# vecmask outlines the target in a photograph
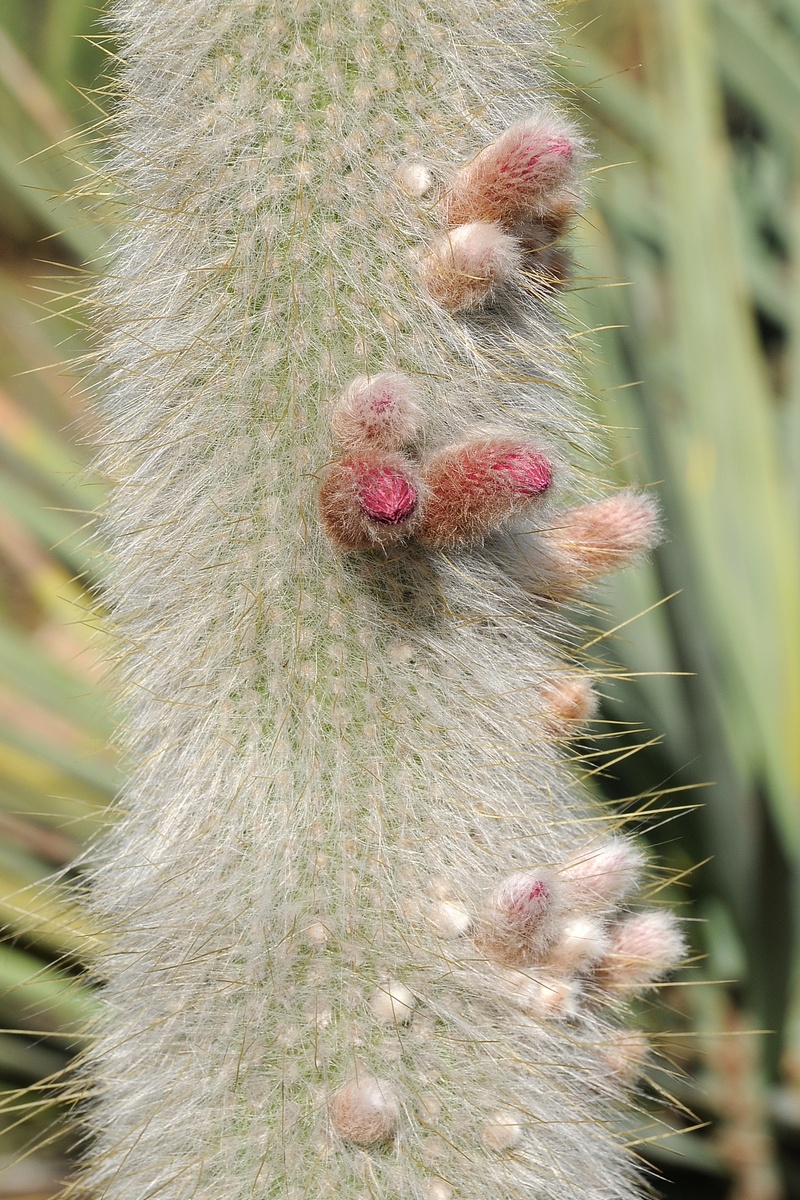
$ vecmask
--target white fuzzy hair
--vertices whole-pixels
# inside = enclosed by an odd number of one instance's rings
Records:
[[[113,10],[123,61],[116,172],[129,217],[99,301],[105,319],[104,464],[116,484],[106,526],[113,559],[112,605],[121,644],[129,778],[121,824],[99,851],[93,894],[106,931],[105,1014],[92,1056],[94,1148],[77,1192],[106,1200],[424,1199],[448,1194],[473,1200],[624,1200],[639,1193],[618,1135],[620,1100],[599,1051],[617,1021],[593,1010],[569,1022],[522,1014],[468,938],[445,940],[426,914],[439,893],[473,912],[505,873],[561,865],[593,836],[598,820],[546,725],[539,689],[565,669],[562,618],[525,592],[506,569],[508,543],[438,553],[410,547],[356,556],[335,552],[321,531],[315,500],[320,471],[331,458],[330,402],[356,375],[402,370],[420,384],[429,413],[424,438],[430,447],[478,426],[538,438],[556,459],[558,499],[577,494],[595,436],[580,405],[555,304],[525,283],[506,314],[454,321],[422,295],[416,262],[437,231],[434,202],[409,196],[394,182],[404,161],[422,162],[441,180],[517,118],[551,110],[550,88],[541,66],[551,48],[554,18],[540,0],[118,0]],[[330,1127],[330,1098],[358,1073],[389,1083],[399,1106],[398,1136],[377,1150],[351,1146]],[[413,1019],[394,1024],[376,1019],[375,993],[395,979],[415,996]],[[494,1150],[480,1133],[499,1111],[522,1128],[508,1154]]]

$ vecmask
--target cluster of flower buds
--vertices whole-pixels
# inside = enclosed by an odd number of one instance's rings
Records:
[[[538,869],[509,875],[492,891],[480,911],[474,913],[442,892],[428,910],[433,927],[444,937],[467,937],[495,968],[495,977],[512,1003],[536,1017],[577,1018],[583,1006],[611,1002],[616,996],[631,996],[655,984],[684,957],[685,944],[676,918],[662,910],[622,913],[620,908],[637,886],[644,862],[640,848],[627,838],[615,836],[586,848],[559,869]]]
[[[453,314],[466,314],[481,310],[497,299],[507,284],[525,268],[534,268],[539,281],[555,284],[566,278],[568,261],[559,243],[578,207],[578,200],[572,190],[580,153],[574,129],[549,117],[534,117],[512,127],[453,176],[439,203],[446,231],[425,256],[422,266],[423,281],[432,298]]]
[[[319,506],[323,524],[333,543],[342,550],[355,551],[384,547],[414,539],[420,544],[440,549],[479,541],[548,492],[553,478],[553,464],[538,446],[518,437],[479,432],[463,441],[422,456],[411,452],[421,430],[422,413],[415,383],[402,374],[387,372],[354,380],[334,405],[332,420],[333,436],[346,453],[326,469],[319,492]]]
[[[501,879],[481,903],[467,905],[443,879],[433,880],[425,914],[435,936],[466,944],[469,962],[484,974],[484,982],[513,1006],[520,1020],[583,1020],[595,1006],[635,994],[655,984],[682,958],[686,947],[676,919],[660,910],[627,912],[622,907],[637,886],[644,860],[634,842],[617,835],[587,846],[561,866],[517,871]],[[335,548],[351,553],[408,544],[443,549],[477,543],[541,502],[553,485],[554,463],[542,447],[514,433],[477,430],[457,442],[430,450],[423,446],[423,402],[415,382],[401,373],[386,372],[354,379],[332,406],[331,427],[336,450],[320,481],[319,506],[323,527]],[[573,189],[580,146],[573,130],[548,116],[516,124],[454,175],[436,202],[446,232],[424,256],[421,275],[429,296],[455,317],[487,308],[522,270],[537,270],[557,282],[566,268],[557,244],[579,205]],[[546,600],[565,599],[596,578],[628,564],[658,541],[658,512],[649,497],[630,491],[555,513],[538,532],[517,534],[523,581]],[[344,1141],[360,1147],[380,1147],[399,1138],[405,1109],[392,1085],[363,1071],[345,1081],[328,1105],[331,1130]],[[566,674],[549,682],[540,693],[545,726],[554,737],[569,738],[595,715],[597,700],[587,678]],[[380,1026],[417,1026],[422,1000],[401,980],[388,976],[372,998],[371,1013]],[[631,1080],[644,1062],[648,1045],[638,1033],[621,1033],[602,1048],[611,1075]],[[513,1150],[524,1133],[522,1114],[498,1109],[481,1127],[483,1147],[496,1154]],[[433,175],[420,164],[405,164],[400,182],[409,195],[422,196],[433,187]],[[432,1200],[446,1200],[446,1192],[431,1193]]]
[[[598,1005],[634,995],[654,986],[685,955],[685,943],[676,918],[660,909],[624,913],[621,908],[638,886],[645,859],[637,844],[621,836],[614,836],[587,846],[559,868],[539,868],[506,875],[474,912],[454,896],[445,878],[431,880],[431,898],[424,910],[434,933],[446,939],[468,941],[473,948],[490,967],[490,986],[530,1019],[577,1021]],[[399,1132],[401,1107],[392,1085],[364,1073],[347,1081],[333,1096],[329,1112],[332,1130],[345,1141],[365,1147],[391,1142]],[[639,1032],[618,1030],[606,1037],[601,1050],[612,1076],[632,1082],[642,1068],[648,1052],[647,1040]],[[381,1025],[408,1026],[419,1009],[418,997],[401,980],[389,979],[376,990],[370,1009]],[[486,1148],[498,1154],[512,1149],[522,1135],[524,1122],[514,1113],[498,1112],[485,1122],[480,1135]]]

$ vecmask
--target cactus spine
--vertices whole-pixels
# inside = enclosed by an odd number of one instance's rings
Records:
[[[582,139],[552,102],[538,66],[549,50],[553,23],[545,4],[396,0],[116,0],[123,64],[116,173],[129,199],[130,221],[103,293],[108,361],[106,463],[117,485],[109,516],[131,770],[123,822],[100,852],[94,895],[107,929],[105,1020],[93,1054],[95,1150],[78,1190],[107,1200],[365,1197],[619,1200],[637,1193],[632,1169],[613,1132],[628,1063],[616,1002],[660,976],[681,954],[680,935],[667,915],[621,916],[642,865],[635,845],[601,833],[567,763],[569,738],[595,710],[590,687],[563,644],[569,626],[556,602],[653,544],[656,519],[650,502],[634,493],[575,506],[594,439],[577,402],[555,300],[565,263],[560,238],[579,205]]]

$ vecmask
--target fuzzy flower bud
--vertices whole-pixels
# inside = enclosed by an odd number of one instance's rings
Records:
[[[366,451],[335,463],[326,471],[318,496],[320,515],[324,526],[333,543],[342,550],[355,551],[390,545],[410,536],[419,513],[422,490],[414,465],[401,454]]]
[[[448,938],[456,938],[464,936],[469,932],[472,926],[472,919],[466,907],[459,902],[441,898],[432,903],[429,910],[429,917],[434,928],[442,936]]]
[[[414,441],[421,427],[423,414],[417,400],[417,390],[412,381],[405,376],[397,373],[384,372],[372,377],[360,376],[352,382],[335,404],[331,418],[332,432],[337,442],[350,449],[369,448],[382,451],[398,450]]]
[[[574,975],[587,971],[601,959],[609,946],[608,936],[601,922],[586,916],[579,915],[569,918],[565,921],[558,938],[547,956],[545,967],[552,975]]]
[[[506,966],[519,966],[532,964],[539,960],[558,937],[561,902],[558,880],[550,872],[541,870],[533,872],[520,872],[507,877],[492,894],[474,935],[475,945],[494,961]]]
[[[524,580],[532,590],[555,599],[565,598],[599,577],[627,567],[660,542],[660,529],[657,507],[651,497],[632,491],[625,491],[607,499],[572,508],[557,515],[552,524],[535,535],[523,534],[516,541],[522,551]]]
[[[530,256],[539,255],[546,257],[547,253],[556,250],[568,257],[559,244],[581,208],[577,197],[567,192],[553,198],[546,211],[530,222],[520,224],[516,231],[524,253]]]
[[[430,545],[444,547],[480,540],[542,496],[551,486],[553,475],[552,464],[540,450],[526,443],[505,437],[484,437],[438,450],[423,464],[423,478],[429,493],[425,513],[417,532],[418,539]]]
[[[448,223],[452,226],[471,221],[493,221],[512,231],[519,222],[546,211],[551,198],[574,177],[577,159],[575,136],[571,127],[550,117],[537,116],[514,125],[457,173],[443,202]]]
[[[596,981],[606,988],[627,991],[636,991],[647,987],[661,978],[685,956],[686,944],[675,917],[666,912],[653,910],[625,918],[612,928],[609,950],[597,966]]]
[[[592,688],[590,681],[582,677],[570,677],[546,686],[542,691],[542,698],[545,709],[545,719],[550,730],[558,736],[565,737],[573,736],[583,726],[595,716],[598,708],[598,699]]]
[[[437,243],[423,261],[422,268],[423,281],[431,297],[447,310],[455,314],[473,312],[486,306],[494,300],[500,288],[509,281],[522,265],[522,255],[517,241],[502,230],[499,225],[485,222],[473,222],[455,228]]]
[[[614,907],[636,888],[646,858],[634,841],[617,836],[593,847],[588,847],[568,862],[561,873],[561,877],[575,903],[599,904],[604,907]]]
[[[564,239],[573,218],[580,208],[575,196],[568,195],[555,199],[542,217],[534,221],[521,223],[515,231],[524,257],[523,269],[539,289],[550,289],[557,288],[568,280],[572,274],[573,263],[571,254]]]
[[[397,1132],[400,1114],[399,1105],[393,1090],[387,1083],[371,1077],[364,1077],[347,1083],[334,1097],[330,1106],[330,1117],[332,1126],[336,1133],[345,1140],[360,1146],[371,1146],[390,1141]]]

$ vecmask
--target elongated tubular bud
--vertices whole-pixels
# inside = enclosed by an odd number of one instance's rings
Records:
[[[356,551],[391,545],[410,536],[418,519],[422,492],[417,473],[411,461],[399,454],[364,451],[331,465],[326,472],[318,494],[319,511],[324,527],[334,545],[343,550]]]
[[[335,403],[331,419],[332,432],[337,442],[350,449],[369,448],[382,451],[398,450],[414,441],[421,429],[423,414],[418,401],[418,391],[412,380],[400,373],[384,372],[371,377],[361,376],[353,381]]]
[[[452,226],[472,221],[493,221],[513,231],[520,222],[547,211],[549,201],[575,176],[577,153],[575,134],[571,127],[548,116],[529,118],[513,126],[456,174],[443,201],[447,221]]]
[[[522,255],[518,242],[506,233],[496,224],[485,222],[475,222],[456,227],[438,242],[424,259],[422,266],[422,279],[431,297],[447,310],[455,314],[473,312],[486,306],[494,300],[499,291],[522,266]]]
[[[639,492],[625,491],[606,499],[571,508],[556,516],[551,526],[535,535],[522,535],[519,540],[530,585],[533,590],[556,599],[567,597],[597,578],[628,566],[659,543],[660,527],[657,506],[651,497]]]
[[[420,541],[432,546],[445,547],[479,540],[539,499],[551,486],[553,475],[552,463],[538,448],[518,440],[500,437],[485,437],[442,449],[430,456],[423,465],[422,475],[428,495],[424,514],[416,533]]]
[[[686,943],[676,919],[670,913],[654,910],[626,917],[612,928],[609,949],[597,965],[595,981],[606,989],[625,992],[639,991],[658,981],[683,958],[686,952]]]
[[[598,845],[587,847],[567,863],[561,873],[561,877],[573,903],[593,905],[607,908],[616,906],[637,887],[646,856],[631,839],[616,836]]]
[[[541,689],[547,727],[555,734],[561,737],[573,736],[596,715],[598,707],[598,699],[592,688],[590,681],[585,678],[577,676],[560,680]]]
[[[474,938],[476,946],[495,962],[505,966],[525,966],[539,961],[558,937],[561,908],[561,898],[558,880],[552,872],[540,871],[516,873],[504,879],[490,898],[485,911],[476,927]]]
[[[336,1133],[345,1140],[364,1147],[371,1146],[389,1141],[394,1137],[398,1129],[400,1112],[398,1102],[393,1090],[389,1084],[372,1077],[363,1077],[348,1083],[336,1093],[331,1102],[330,1109],[331,1124]]]

